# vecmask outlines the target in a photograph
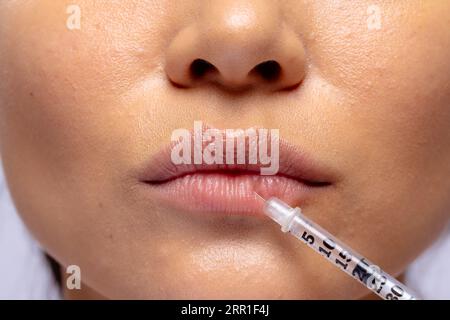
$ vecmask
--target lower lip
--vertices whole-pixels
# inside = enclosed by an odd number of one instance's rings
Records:
[[[199,213],[233,215],[263,215],[262,208],[262,202],[255,192],[267,199],[272,196],[278,197],[291,204],[299,205],[308,198],[312,191],[320,187],[312,186],[290,178],[281,176],[265,176],[248,174],[238,175],[230,175],[218,173],[195,173],[162,183],[146,183],[146,187],[152,193],[152,197],[167,206],[175,209],[193,213]]]

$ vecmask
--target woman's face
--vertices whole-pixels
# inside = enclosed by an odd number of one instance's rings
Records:
[[[299,205],[304,213],[388,272],[399,276],[413,259],[436,238],[450,214],[450,188],[450,2],[445,0],[360,1],[238,0],[204,1],[158,0],[100,1],[78,0],[74,9],[70,0],[9,1],[0,3],[0,140],[2,160],[14,201],[26,224],[48,252],[63,266],[80,265],[83,284],[91,293],[111,298],[362,298],[368,291],[294,238],[282,234],[276,224],[258,215],[229,214],[226,200],[212,212],[185,197],[186,207],[178,206],[177,191],[167,185],[175,182],[146,183],[140,174],[146,166],[166,148],[176,128],[192,129],[196,120],[220,129],[260,127],[280,129],[280,138],[325,169],[327,183],[307,187],[307,196],[280,190],[283,178],[292,186],[294,178],[275,177],[269,189],[281,198],[288,193],[290,205]],[[184,178],[199,183],[206,198],[211,184],[221,187],[240,184],[242,173],[221,177],[199,172]],[[229,190],[222,197],[238,197]],[[78,8],[81,21],[77,29]]]

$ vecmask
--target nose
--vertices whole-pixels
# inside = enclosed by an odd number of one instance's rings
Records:
[[[174,85],[187,88],[202,86],[209,84],[214,84],[229,90],[244,90],[252,88],[273,91],[286,90],[297,87],[302,81],[305,75],[305,51],[300,37],[283,21],[282,14],[278,1],[268,0],[225,0],[221,1],[209,1],[201,8],[196,20],[182,28],[171,41],[167,50],[165,68],[167,76]]]

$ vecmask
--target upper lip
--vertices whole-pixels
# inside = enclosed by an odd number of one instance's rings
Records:
[[[141,169],[139,177],[140,181],[150,184],[162,184],[189,174],[214,172],[215,173],[219,172],[225,174],[252,174],[257,175],[262,165],[258,164],[186,164],[175,165],[171,160],[171,152],[173,144],[169,144],[152,157],[149,162],[145,164],[143,169]],[[326,186],[336,182],[336,174],[330,167],[326,166],[302,151],[299,147],[295,146],[280,138],[279,141],[279,169],[276,175],[283,176],[293,179],[307,185],[314,186]],[[248,154],[248,147],[246,151]]]

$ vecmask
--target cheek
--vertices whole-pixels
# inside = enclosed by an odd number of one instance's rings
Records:
[[[362,1],[357,4],[334,3],[329,6],[318,6],[322,10],[312,10],[318,19],[313,40],[306,39],[312,61],[320,72],[321,76],[329,81],[341,91],[353,105],[344,108],[343,112],[351,112],[352,121],[381,127],[385,125],[404,129],[408,126],[420,133],[430,132],[434,130],[419,130],[428,127],[438,119],[439,125],[450,119],[450,111],[448,107],[450,99],[450,66],[448,59],[450,52],[450,32],[448,28],[448,10],[450,5],[440,2],[423,2],[415,1],[390,4],[376,2],[380,18],[380,29],[372,29],[367,26],[369,16],[367,9],[371,3]],[[443,131],[444,126],[440,125],[435,129],[448,134],[448,130]]]
[[[77,166],[82,169],[89,168],[108,159],[126,159],[149,147],[148,134],[140,136],[148,145],[140,145],[136,134],[141,122],[148,118],[146,106],[137,107],[129,103],[124,96],[135,88],[139,87],[158,73],[158,62],[174,25],[167,13],[171,6],[157,10],[158,2],[137,2],[133,5],[121,5],[119,0],[98,6],[89,1],[79,1],[82,12],[82,29],[72,31],[66,28],[66,2],[43,1],[28,3],[16,9],[10,9],[4,20],[9,30],[4,32],[0,45],[6,49],[0,57],[6,81],[0,84],[3,109],[3,134],[6,138],[5,148],[17,148],[29,157],[39,157],[41,163],[52,163],[52,168],[61,172],[70,172]],[[153,131],[147,124],[145,131]],[[129,140],[133,143],[119,143]]]
[[[414,10],[405,10],[404,4],[396,3],[390,9],[380,2],[383,17],[381,30],[368,30],[367,25],[366,4],[355,6],[360,16],[344,4],[339,6],[335,3],[317,12],[318,28],[309,40],[309,51],[318,74],[340,90],[339,104],[325,104],[316,117],[322,119],[325,113],[331,120],[327,134],[321,136],[332,142],[328,150],[333,153],[348,178],[330,201],[336,209],[331,214],[337,215],[327,219],[337,221],[336,229],[341,230],[343,239],[359,238],[356,242],[366,247],[361,252],[372,253],[374,260],[394,269],[410,261],[438,235],[449,216],[450,202],[448,198],[450,187],[450,66],[449,62],[450,32],[445,22],[448,18],[441,4],[428,2],[420,4],[415,2],[420,13],[417,19],[411,16],[418,13]],[[376,243],[372,242],[375,234],[378,239]]]
[[[41,163],[50,163],[54,166],[63,166],[71,163],[87,164],[82,161],[92,155],[104,153],[107,145],[117,136],[124,133],[127,126],[127,117],[122,117],[120,122],[114,120],[121,115],[119,106],[120,94],[143,74],[136,70],[141,66],[130,46],[134,39],[127,39],[122,36],[124,31],[112,26],[113,39],[94,26],[96,22],[102,22],[102,17],[91,16],[80,31],[71,31],[66,28],[65,3],[45,1],[38,5],[34,2],[26,5],[20,10],[11,10],[7,23],[9,29],[18,31],[6,35],[1,42],[8,49],[0,56],[6,79],[1,85],[3,132],[5,139],[5,148],[14,148],[29,157],[41,159]],[[116,49],[111,43],[120,43],[124,46]],[[94,8],[85,5],[87,15]],[[48,12],[50,16],[42,16],[38,12]],[[60,167],[60,171],[68,169]]]
[[[398,181],[407,181],[414,186],[412,174],[423,173],[425,185],[438,180],[438,176],[449,177],[450,149],[450,131],[447,126],[450,121],[450,64],[448,58],[450,51],[450,36],[447,13],[450,5],[442,2],[426,2],[412,1],[389,4],[377,2],[380,12],[381,24],[379,30],[368,28],[368,2],[362,2],[357,5],[335,3],[316,12],[330,19],[323,19],[318,25],[316,40],[310,43],[311,56],[323,76],[340,90],[342,103],[333,110],[337,125],[333,135],[346,141],[335,140],[341,152],[345,150],[359,159],[361,172],[373,172],[375,181],[380,174],[387,178],[391,175]],[[356,174],[358,169],[352,168]]]

